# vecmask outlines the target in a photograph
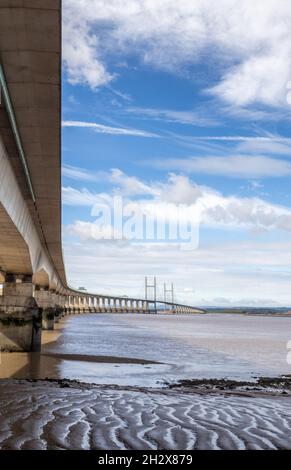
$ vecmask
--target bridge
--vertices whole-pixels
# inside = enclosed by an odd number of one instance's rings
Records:
[[[127,312],[150,313],[154,311],[153,304],[148,300],[91,294],[70,288],[67,283],[62,253],[61,222],[61,0],[47,2],[42,0],[0,0],[0,85],[1,91],[0,114],[0,282],[3,286],[0,302],[0,350],[13,351],[36,351],[40,350],[42,329],[51,329],[61,315],[88,312]],[[189,306],[164,302],[158,302],[166,313],[200,313],[204,311]]]

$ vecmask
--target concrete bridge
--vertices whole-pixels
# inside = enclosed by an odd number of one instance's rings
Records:
[[[1,93],[0,116],[0,282],[3,286],[0,302],[0,350],[17,351],[40,350],[41,328],[51,328],[60,315],[87,312],[129,312],[148,313],[154,310],[150,301],[85,293],[70,288],[67,283],[62,253],[61,228],[61,0],[0,0],[0,81]],[[163,303],[167,313],[196,313],[202,310],[183,305]]]

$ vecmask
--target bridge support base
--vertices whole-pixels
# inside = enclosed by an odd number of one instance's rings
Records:
[[[18,352],[22,351],[27,352],[33,351],[34,352],[40,351],[41,347],[41,333],[42,311],[38,306],[33,296],[33,286],[31,277],[17,276],[7,275],[3,288],[3,295],[0,299],[0,351],[14,352]]]
[[[53,295],[48,288],[42,288],[36,285],[34,296],[38,306],[42,309],[43,313],[42,314],[42,330],[53,330],[55,321],[55,309],[53,305]]]
[[[42,319],[42,329],[45,330],[54,330],[55,317],[55,313],[53,308],[47,308],[43,310]]]

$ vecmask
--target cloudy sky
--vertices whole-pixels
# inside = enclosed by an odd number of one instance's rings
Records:
[[[71,285],[102,293],[143,296],[144,276],[157,276],[161,296],[163,283],[174,282],[177,301],[198,305],[291,305],[291,132],[291,5],[289,0],[178,0],[63,0],[63,229],[65,258],[68,280]],[[181,205],[194,217],[199,210],[199,243],[196,249],[186,250],[169,239],[158,243],[128,239],[108,239],[109,227],[105,227],[106,239],[96,236],[101,223],[93,209],[96,204],[104,204],[111,208],[115,197],[122,197],[125,203],[141,209],[150,207],[158,219],[168,214],[172,220],[176,218],[174,208]]]

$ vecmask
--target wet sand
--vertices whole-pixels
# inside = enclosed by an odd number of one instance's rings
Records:
[[[62,381],[57,382],[35,381],[37,382],[2,380],[0,384],[0,449],[12,450],[23,449],[96,449],[117,449],[121,450],[132,449],[152,450],[161,449],[186,450],[195,449],[241,449],[291,449],[291,397],[274,396],[270,393],[248,394],[242,391],[240,396],[217,393],[195,393],[191,391],[153,389],[92,386]]]
[[[286,361],[286,342],[289,338],[291,329],[290,318],[265,318],[218,316],[175,317],[119,315],[82,315],[62,320],[53,332],[43,333],[43,354],[2,354],[0,370],[0,449],[171,449],[175,450],[194,449],[291,449],[291,379],[289,374],[285,378],[269,379],[291,371]],[[266,373],[266,378],[256,379]]]

